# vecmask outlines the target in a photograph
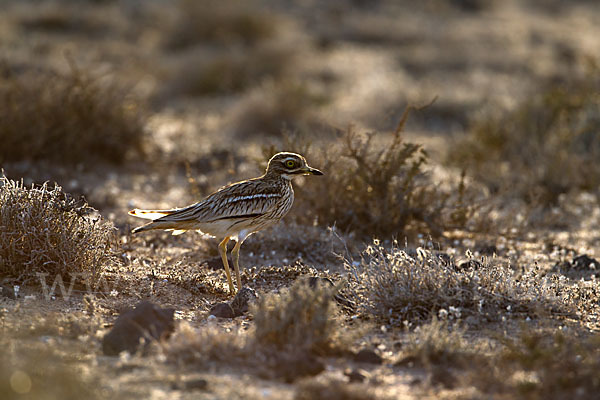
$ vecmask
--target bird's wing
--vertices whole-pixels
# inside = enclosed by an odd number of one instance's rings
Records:
[[[158,219],[157,221],[186,221],[193,220],[207,222],[223,219],[236,218],[245,218],[256,217],[266,213],[272,209],[282,197],[282,193],[278,188],[261,184],[261,182],[251,180],[238,183],[225,187],[218,191],[212,194],[203,201],[175,211]]]

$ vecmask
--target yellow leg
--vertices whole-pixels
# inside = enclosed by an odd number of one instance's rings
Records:
[[[242,241],[238,240],[232,251],[233,260],[238,288],[238,290],[241,290],[242,286],[239,268],[239,251]]]
[[[229,285],[230,293],[235,293],[235,290],[233,285],[229,267],[227,257],[227,244],[230,239],[230,237],[225,237],[222,242],[218,245],[219,250],[225,270],[228,284]]]

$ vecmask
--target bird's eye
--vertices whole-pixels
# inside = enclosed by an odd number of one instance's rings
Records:
[[[287,160],[285,164],[287,168],[294,168],[295,166],[295,161],[291,160]]]

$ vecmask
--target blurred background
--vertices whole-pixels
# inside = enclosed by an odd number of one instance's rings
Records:
[[[126,220],[123,211],[132,207],[180,207],[231,181],[259,175],[268,156],[278,150],[304,151],[311,164],[326,170],[338,182],[343,171],[355,172],[356,163],[342,143],[351,131],[360,135],[374,131],[372,150],[389,147],[406,106],[429,106],[411,113],[402,133],[403,142],[421,144],[426,163],[418,167],[427,174],[426,183],[454,194],[461,178],[481,199],[497,195],[523,206],[550,207],[560,203],[562,195],[575,192],[598,193],[600,144],[598,57],[600,46],[600,9],[593,0],[427,0],[419,2],[399,0],[334,0],[330,1],[256,0],[247,1],[77,0],[33,1],[3,0],[0,16],[0,162],[8,177],[33,182],[56,181],[69,192],[85,195],[91,204],[112,217],[122,227]],[[312,202],[304,207],[321,210],[313,218],[329,223],[341,220],[340,214]],[[415,152],[389,177],[403,176]],[[443,231],[447,222],[425,223],[429,231]],[[314,184],[300,182],[300,201],[303,187]],[[343,194],[348,185],[332,190]],[[382,160],[370,159],[375,169]]]

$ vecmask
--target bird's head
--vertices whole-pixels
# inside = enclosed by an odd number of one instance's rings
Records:
[[[269,161],[267,168],[266,175],[275,174],[289,180],[300,175],[323,175],[323,173],[317,169],[310,167],[304,157],[298,154],[289,152],[281,152],[274,155]]]

